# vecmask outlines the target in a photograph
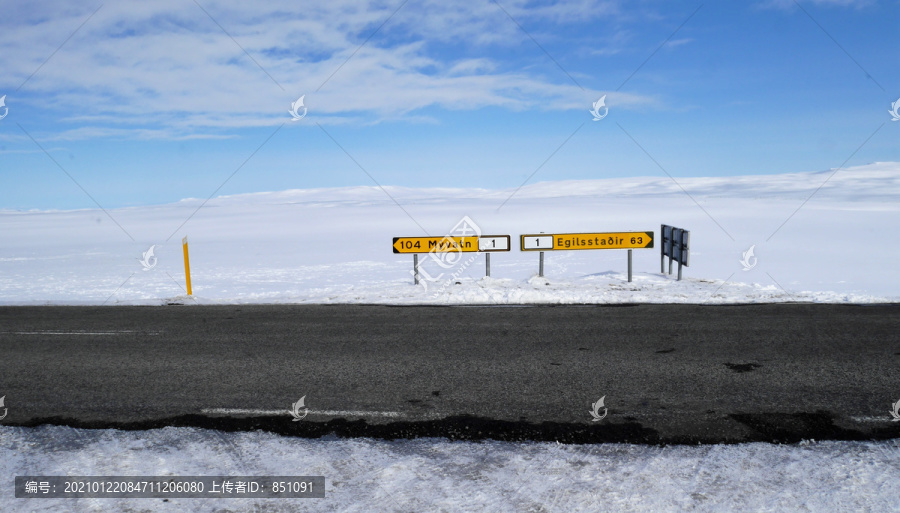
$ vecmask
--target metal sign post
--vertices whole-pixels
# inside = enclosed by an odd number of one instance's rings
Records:
[[[538,277],[544,277],[544,249],[551,250],[553,249],[553,235],[548,235],[543,233],[532,235],[520,235],[520,250],[525,251],[539,250],[539,270]]]
[[[671,275],[673,271],[673,262],[678,262],[678,267],[677,280],[682,280],[682,267],[689,267],[690,231],[666,225],[661,225],[663,241],[661,249],[661,272],[664,273],[663,264],[665,257],[669,257],[669,267],[668,274]]]
[[[627,251],[628,255],[628,275],[627,273],[628,278],[627,280],[629,283],[632,282],[632,249],[628,249]]]
[[[419,284],[418,263],[418,254],[413,254],[414,260],[414,284],[417,285]]]
[[[679,260],[677,280],[680,281],[682,278],[682,265],[687,266],[689,258],[689,246],[690,232],[682,229],[679,234]]]
[[[672,255],[674,251],[674,246],[672,240],[672,233],[675,229],[668,225],[669,233],[669,239],[666,243],[666,253],[669,257],[669,274],[672,275]]]
[[[628,281],[632,281],[632,249],[654,248],[654,231],[636,231],[634,232],[577,233],[557,234],[528,234],[520,236],[520,251],[540,251],[539,270],[539,276],[543,277],[543,263],[544,251],[602,249],[628,249]]]
[[[660,246],[661,268],[660,274],[665,274],[665,259],[666,251],[665,249],[669,239],[667,236],[667,226],[663,224],[661,228],[660,234],[662,239],[662,243]]]
[[[506,252],[510,251],[510,235],[483,235],[478,237],[478,245],[479,251],[485,253],[485,277],[491,277],[490,260],[490,256],[491,252]]]

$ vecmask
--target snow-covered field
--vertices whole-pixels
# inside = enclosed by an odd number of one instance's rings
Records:
[[[894,302],[900,298],[900,241],[896,227],[900,210],[900,163],[878,163],[845,169],[767,176],[712,178],[643,178],[539,183],[509,190],[455,189],[423,189],[363,187],[287,191],[187,200],[167,205],[102,210],[0,212],[0,304],[161,304],[185,294],[181,237],[189,235],[194,303],[427,303],[474,304],[649,302],[724,303],[790,301],[843,302]],[[660,273],[659,249],[634,250],[634,282],[626,282],[626,254],[623,250],[547,252],[544,279],[537,278],[538,254],[518,251],[519,234],[624,231],[654,231],[658,240],[662,222],[691,230],[691,262],[681,282]],[[466,215],[486,234],[511,234],[513,251],[492,255],[492,278],[484,279],[484,255],[465,255],[454,268],[444,269],[422,254],[423,269],[430,276],[444,275],[427,287],[412,285],[412,256],[392,254],[392,236],[446,235]],[[147,271],[142,263],[142,255],[153,245],[154,256]],[[753,245],[753,256],[742,263],[742,255]]]
[[[0,427],[0,497],[12,498],[14,475],[123,475],[323,475],[326,482],[326,499],[151,499],[3,499],[3,512],[75,511],[80,512],[213,512],[246,511],[285,512],[453,512],[476,511],[504,512],[693,511],[822,511],[900,511],[900,444],[896,442],[806,442],[795,445],[759,444],[661,447],[614,444],[581,446],[550,443],[451,442],[431,439],[386,442],[369,440],[299,439],[258,432],[231,433],[189,428],[173,428],[136,432],[85,430],[49,426],[38,428]]]

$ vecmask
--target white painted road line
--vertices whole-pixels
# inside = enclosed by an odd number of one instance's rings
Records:
[[[200,410],[204,414],[229,415],[290,415],[291,411],[287,409],[272,410],[252,409],[226,408],[212,408]],[[399,412],[379,411],[356,411],[308,410],[309,415],[336,416],[385,417],[404,417],[405,415]]]
[[[200,410],[202,414],[255,416],[290,415],[291,411],[287,409],[268,410],[258,409],[224,408],[209,408]],[[356,411],[334,410],[310,410],[308,415],[335,416],[340,417],[347,416],[370,417],[389,417],[393,418],[406,417],[409,415],[400,412],[382,411]],[[691,412],[670,412],[663,414],[625,413],[610,413],[609,417],[651,417],[664,416],[669,417],[674,414],[695,415]],[[890,417],[874,416],[852,416],[848,417],[855,422],[864,423],[889,423],[893,421]],[[438,417],[435,415],[421,415],[417,417]]]
[[[99,331],[52,331],[42,330],[40,331],[27,331],[5,332],[0,332],[0,334],[25,335],[96,335],[103,336],[129,334],[157,335],[161,332],[143,332],[132,330]]]
[[[856,422],[865,423],[886,423],[894,421],[887,413],[885,416],[851,416],[850,419]]]

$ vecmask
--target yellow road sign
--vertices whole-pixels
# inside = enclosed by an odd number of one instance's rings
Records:
[[[645,232],[617,232],[595,233],[559,234],[529,234],[520,236],[520,250],[525,251],[575,250],[594,249],[630,249],[653,248],[654,234],[651,230]]]
[[[392,246],[394,253],[464,252],[479,252],[478,237],[473,236],[457,237],[446,237],[394,237]]]

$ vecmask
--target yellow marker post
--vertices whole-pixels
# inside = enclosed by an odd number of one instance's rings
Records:
[[[183,245],[184,262],[186,279],[187,293],[189,296],[192,295],[192,291],[190,273],[189,258],[188,247],[188,243],[187,236],[185,236],[182,241]]]

